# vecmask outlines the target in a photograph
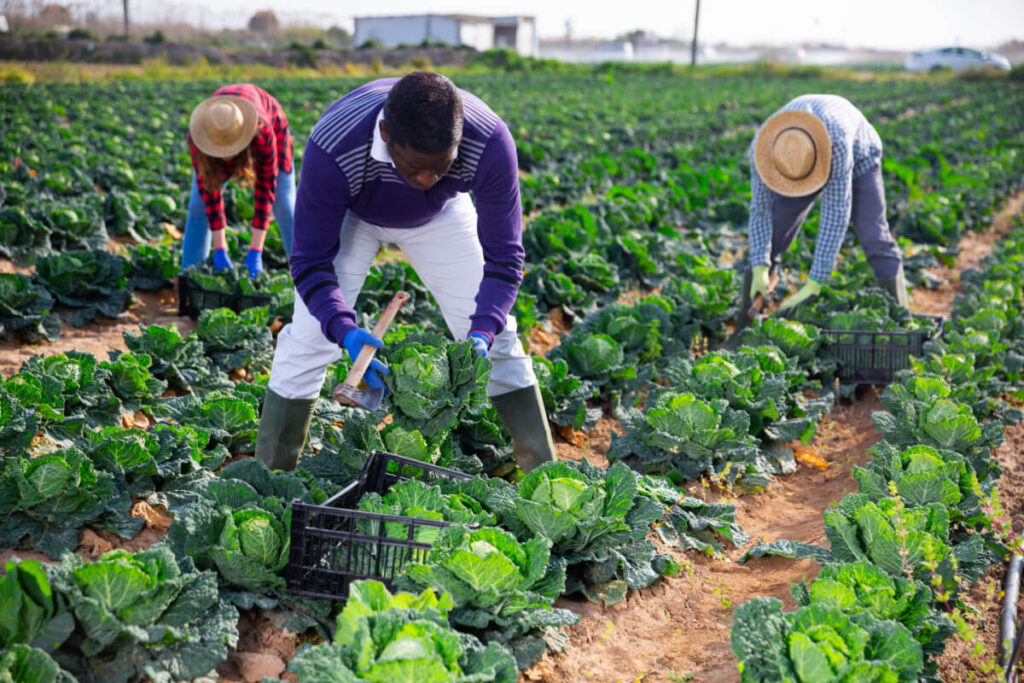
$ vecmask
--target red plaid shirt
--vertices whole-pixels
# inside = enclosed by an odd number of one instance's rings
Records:
[[[242,97],[255,105],[260,118],[256,133],[249,147],[255,170],[253,229],[267,229],[276,194],[277,177],[279,172],[291,172],[293,168],[292,157],[292,139],[288,130],[287,121],[279,102],[265,91],[252,84],[238,84],[222,87],[215,92],[213,96],[232,95]],[[197,184],[206,209],[210,230],[222,230],[226,226],[222,190],[212,192],[207,190],[198,174],[198,150],[189,134],[188,141],[193,165],[197,172]],[[234,173],[231,161],[227,159],[222,180],[227,181]]]

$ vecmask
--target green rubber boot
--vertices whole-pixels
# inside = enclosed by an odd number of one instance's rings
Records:
[[[878,286],[886,291],[894,297],[900,306],[905,309],[909,309],[909,298],[907,292],[907,285],[902,267],[901,267],[894,278],[885,280],[879,279],[877,282]]]
[[[491,400],[501,420],[512,436],[516,463],[524,472],[528,472],[543,463],[556,459],[556,452],[552,439],[540,391],[538,384],[508,392],[508,393],[492,396]]]
[[[286,399],[267,388],[261,415],[255,455],[261,461],[270,469],[293,470],[304,446],[317,399]]]

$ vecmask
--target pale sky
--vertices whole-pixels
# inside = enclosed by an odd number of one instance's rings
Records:
[[[951,44],[988,48],[1014,38],[1024,39],[1024,0],[701,0],[700,42],[726,42],[732,45],[826,42],[855,47],[911,49]],[[461,13],[490,16],[535,15],[541,39],[566,35],[566,21],[571,21],[573,36],[608,38],[639,28],[666,37],[687,38],[692,34],[695,0],[632,0],[625,2],[603,2],[596,0],[378,0],[366,4],[340,3],[336,0],[290,0],[286,3],[239,0],[221,0],[214,4],[197,0],[166,0],[162,2],[131,0],[131,13],[141,21],[184,19],[192,23],[202,22],[208,28],[226,27],[241,28],[254,11],[272,8],[283,23],[305,23],[325,27],[335,24],[352,30],[354,15]],[[71,0],[72,5],[120,9],[121,0]]]

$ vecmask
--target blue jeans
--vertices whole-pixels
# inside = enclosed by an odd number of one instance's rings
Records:
[[[194,173],[192,184],[185,230],[182,242],[182,253],[181,266],[182,272],[189,266],[204,262],[210,254],[212,239],[204,202],[200,196],[196,178]],[[278,174],[276,195],[273,207],[273,214],[279,227],[286,254],[290,258],[292,239],[295,198],[295,178],[294,171],[289,173],[283,172]]]

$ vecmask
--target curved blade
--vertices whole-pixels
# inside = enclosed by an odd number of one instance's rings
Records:
[[[344,383],[339,383],[334,389],[332,393],[333,398],[340,402],[358,406],[366,409],[370,411],[375,411],[380,408],[385,391],[383,388],[374,388],[360,389]]]

